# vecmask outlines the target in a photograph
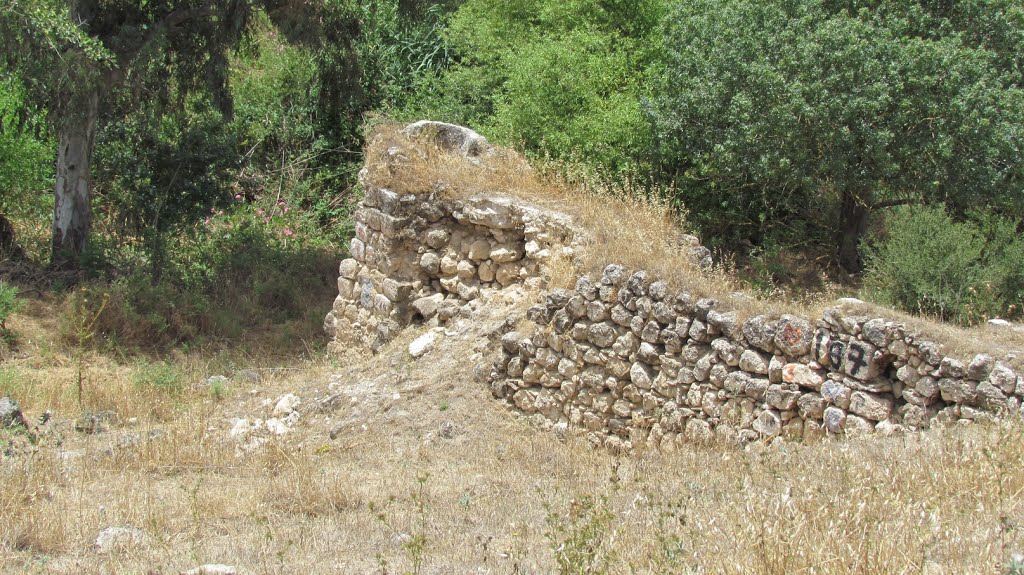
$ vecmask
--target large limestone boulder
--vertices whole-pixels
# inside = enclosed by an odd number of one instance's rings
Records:
[[[485,138],[469,128],[448,123],[428,120],[422,120],[411,124],[403,129],[403,133],[411,137],[416,138],[425,135],[433,136],[437,145],[443,149],[454,151],[458,151],[463,155],[469,158],[475,158],[493,153],[493,148]]]

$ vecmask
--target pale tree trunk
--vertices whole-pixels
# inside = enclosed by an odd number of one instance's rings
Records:
[[[91,88],[79,102],[84,108],[69,114],[61,130],[56,169],[56,182],[54,192],[54,204],[52,262],[54,267],[78,267],[80,255],[85,251],[90,229],[90,209],[91,165],[98,113],[99,94],[97,88]]]

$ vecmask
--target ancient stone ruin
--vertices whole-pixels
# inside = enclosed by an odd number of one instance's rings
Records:
[[[592,440],[619,449],[642,444],[670,448],[683,441],[703,441],[715,437],[744,441],[779,437],[810,440],[830,434],[889,433],[1021,413],[1024,381],[1008,364],[981,353],[967,361],[943,355],[939,344],[923,340],[900,323],[859,314],[856,301],[841,301],[815,321],[790,315],[741,319],[724,303],[675,290],[659,278],[610,262],[599,278],[581,274],[573,290],[546,288],[546,270],[554,256],[570,258],[580,248],[582,231],[566,216],[499,194],[449,199],[431,190],[401,196],[368,180],[364,173],[365,198],[357,213],[351,258],[341,263],[338,297],[324,327],[339,344],[354,338],[375,349],[410,324],[432,320],[443,325],[471,301],[508,286],[523,284],[539,292],[543,302],[529,309],[530,328],[503,334],[500,353],[485,378],[493,394],[526,414],[539,414],[554,423],[585,428]],[[488,154],[486,140],[463,127],[421,122],[406,129],[411,134],[433,133],[438,143],[474,162]]]
[[[339,294],[324,324],[328,335],[353,335],[374,350],[391,339],[398,330],[413,323],[429,321],[436,316],[441,323],[447,322],[463,304],[478,298],[482,293],[524,283],[538,289],[544,288],[543,269],[555,257],[571,257],[575,244],[570,217],[533,206],[501,193],[451,199],[431,188],[416,194],[400,195],[370,180],[365,169],[359,174],[365,196],[355,214],[355,233],[350,250],[352,257],[340,265]],[[485,139],[466,128],[434,122],[420,122],[407,127],[405,133],[416,136],[429,129],[441,147],[474,161],[490,149]],[[390,150],[390,160],[400,161],[401,150]]]

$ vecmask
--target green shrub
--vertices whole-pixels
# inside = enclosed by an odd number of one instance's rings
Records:
[[[1024,255],[1024,241],[1016,237],[1016,223],[990,215],[976,214],[974,221],[954,221],[941,206],[904,208],[893,211],[886,220],[886,234],[866,250],[868,268],[864,278],[864,285],[869,297],[905,310],[967,325],[979,323],[993,317],[1015,318],[1020,316],[1024,285],[1024,276],[1020,264]]]
[[[614,515],[610,509],[606,498],[595,499],[591,496],[582,496],[573,499],[566,513],[559,513],[549,508],[546,519],[548,530],[545,534],[550,544],[561,575],[576,575],[608,573],[614,556],[612,545],[614,538]]]
[[[610,172],[633,172],[650,151],[650,127],[642,112],[640,98],[648,93],[650,70],[655,63],[660,43],[658,24],[669,3],[659,0],[624,2],[526,0],[519,2],[495,2],[468,0],[454,14],[445,35],[456,61],[408,107],[438,119],[471,125],[501,143],[520,146],[530,153],[583,162],[593,169]]]
[[[22,307],[24,301],[17,297],[18,293],[18,288],[0,281],[0,337],[10,344],[14,339],[14,333],[7,327],[6,323],[10,316],[12,314]]]
[[[133,375],[133,380],[136,385],[142,387],[151,387],[167,393],[180,393],[183,389],[184,377],[180,370],[174,365],[163,361],[157,362],[144,362],[139,364]]]
[[[317,236],[314,225],[283,201],[254,205],[239,197],[230,208],[215,211],[202,223],[170,244],[162,281],[154,285],[144,258],[138,259],[133,272],[89,283],[69,297],[63,316],[63,334],[74,342],[76,319],[82,309],[91,310],[108,294],[107,307],[94,323],[95,345],[154,351],[184,343],[201,344],[217,340],[242,338],[251,332],[273,334],[281,351],[321,336],[322,320],[336,294],[336,266],[341,257],[340,251]],[[123,248],[111,251],[121,257],[110,269],[131,269],[133,262]]]

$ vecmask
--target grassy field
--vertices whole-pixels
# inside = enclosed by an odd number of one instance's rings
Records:
[[[50,421],[36,425],[36,446],[16,438],[0,468],[0,567],[3,573],[179,573],[205,563],[230,564],[243,573],[907,573],[1007,573],[1011,555],[1024,549],[1024,428],[1019,424],[962,427],[906,436],[780,445],[697,445],[671,453],[610,454],[571,432],[563,437],[501,406],[471,374],[495,347],[488,335],[524,302],[507,301],[484,307],[454,327],[429,354],[415,361],[404,350],[418,333],[410,329],[376,356],[310,357],[281,361],[259,356],[197,351],[158,361],[76,350],[56,337],[52,302],[35,301],[11,321],[22,342],[0,365],[0,395],[13,395],[33,423],[49,410]],[[299,397],[298,420],[280,437],[264,432],[238,436],[239,420],[269,419],[279,397],[291,393]],[[96,549],[96,537],[108,527],[129,527],[138,535],[108,549]],[[86,413],[112,412],[109,429],[93,434],[76,430],[76,422]],[[211,388],[205,379],[220,373],[229,383]],[[83,398],[78,400],[78,367],[83,373]]]

